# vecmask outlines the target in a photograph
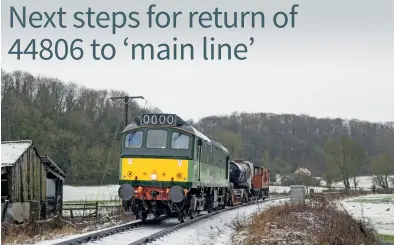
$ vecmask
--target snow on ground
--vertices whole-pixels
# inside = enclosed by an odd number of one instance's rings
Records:
[[[118,191],[119,185],[96,186],[69,186],[65,185],[64,188],[63,193],[63,197],[64,201],[80,201],[103,200],[117,200],[119,199],[118,195]]]
[[[373,181],[373,176],[359,176],[361,177],[357,177],[358,184],[357,185],[358,188],[368,189],[372,189]],[[343,188],[344,186],[342,182],[337,182],[332,185],[334,187],[336,187]],[[350,185],[351,183],[352,188],[354,188],[352,179]],[[390,178],[394,178],[394,175],[392,175],[388,177]],[[322,185],[324,184],[325,186],[325,182],[322,181]]]
[[[288,186],[270,186],[270,192],[273,193],[289,193],[290,191],[290,187]],[[329,188],[321,187],[312,187],[312,186],[308,188],[310,189],[314,189],[315,193],[320,193],[324,190],[328,189]]]
[[[113,244],[120,245],[127,245],[143,238],[165,229],[166,228],[179,224],[179,220],[175,219],[164,220],[159,224],[151,225],[140,227],[127,231],[110,236],[104,238],[99,240],[86,243],[86,245],[115,245]]]
[[[394,194],[372,194],[372,195],[350,198],[342,200],[339,204],[356,219],[362,219],[362,217],[372,223],[378,233],[383,234],[390,235],[394,235]]]
[[[372,189],[373,181],[373,176],[360,176],[356,178],[358,182],[357,187],[359,188],[368,189]],[[344,188],[344,186],[342,182],[336,182],[332,184],[332,187],[337,188]],[[276,177],[276,184],[281,184],[281,175],[277,174]],[[326,182],[323,180],[321,180],[321,186],[326,186]],[[394,178],[394,175],[392,175],[388,177],[390,178]],[[353,185],[352,179],[351,181],[351,185]],[[354,186],[351,187],[354,189]]]
[[[262,203],[224,212],[209,218],[205,219],[187,227],[183,228],[178,232],[172,233],[151,243],[153,245],[178,245],[176,244],[182,245],[186,244],[191,245],[198,245],[205,244],[209,245],[213,244],[220,245],[226,245],[231,244],[231,237],[234,231],[231,223],[238,219],[242,221],[249,218],[254,213],[257,211],[264,211],[270,206],[285,202],[287,200],[275,200],[273,201],[269,201]]]
[[[112,203],[100,203],[99,205],[98,212],[98,216],[102,217],[107,215],[112,216],[110,215],[118,214],[122,208],[121,203],[116,203],[110,202]],[[76,217],[93,215],[96,211],[95,207],[91,209],[90,208],[86,208],[86,210],[73,210],[73,216]],[[71,213],[70,210],[63,209],[63,211],[62,215],[66,217],[71,217]],[[73,208],[81,208],[85,207],[83,205],[79,206],[74,206],[73,204]],[[110,206],[114,206],[112,207],[106,207],[108,208],[101,207],[100,209],[100,206],[105,206],[105,205]],[[68,207],[65,203],[63,207]]]

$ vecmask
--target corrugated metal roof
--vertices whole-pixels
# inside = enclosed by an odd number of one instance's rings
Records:
[[[32,141],[30,140],[22,140],[20,141],[7,141],[1,142],[1,167],[12,166],[27,149],[32,145]]]

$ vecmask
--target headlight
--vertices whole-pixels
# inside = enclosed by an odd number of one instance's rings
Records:
[[[153,173],[152,175],[151,173],[151,178],[152,180],[156,180],[157,178],[157,174]]]

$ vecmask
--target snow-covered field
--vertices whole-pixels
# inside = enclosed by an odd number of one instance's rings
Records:
[[[270,186],[270,192],[273,193],[289,193],[290,191],[290,187],[288,186]],[[308,188],[310,189],[314,189],[315,194],[316,193],[320,193],[324,190],[328,189],[329,188],[321,187],[312,187],[312,186]]]
[[[369,190],[372,189],[373,181],[373,176],[359,176],[358,178],[357,176],[358,185],[357,183],[357,188],[362,188],[366,190],[369,189]],[[344,188],[344,186],[342,182],[336,182],[332,184],[333,189],[334,188]],[[275,184],[281,185],[281,177],[278,173],[276,176],[276,180],[277,180]],[[323,180],[321,180],[321,186],[323,186],[319,188],[325,188],[326,184],[327,183]],[[354,190],[353,181],[353,180],[351,180],[351,186]],[[390,178],[394,178],[394,175],[392,175],[388,177]]]
[[[371,222],[378,233],[388,235],[394,235],[394,194],[374,194],[370,195],[346,199],[341,201],[340,204],[347,212],[357,219],[361,219],[363,217]]]
[[[117,194],[119,185],[95,186],[69,186],[65,185],[64,188],[64,201],[77,201],[100,200],[119,200],[118,193]],[[357,187],[367,190],[372,188],[373,180],[373,176],[361,176],[357,178],[359,182]],[[290,186],[280,186],[280,179],[280,175],[277,175],[277,183],[279,186],[270,186],[271,193],[281,193],[286,192],[287,194],[290,190]],[[324,187],[326,183],[322,180],[322,187],[309,187],[315,189],[315,192],[323,192],[321,191],[328,188]],[[344,187],[342,182],[338,182],[333,184],[333,188],[342,188]],[[394,178],[394,175],[390,177]]]
[[[121,204],[122,203],[100,203],[99,205],[98,212],[98,216],[102,217],[106,216],[119,214],[122,209]],[[86,217],[90,215],[95,215],[96,209],[87,209],[83,210],[73,210],[73,216],[76,217],[82,217],[80,216]],[[63,209],[64,207],[62,215],[66,217],[71,217],[71,213],[70,210],[67,210],[67,207],[70,207],[65,204],[64,203]],[[83,208],[83,206],[73,206],[73,208]],[[106,208],[99,206],[112,206]]]
[[[104,200],[120,200],[117,193],[119,186],[117,185],[110,185],[106,186],[87,186],[89,187],[83,186],[78,187],[70,186],[64,186],[64,201],[81,201]],[[289,193],[291,187],[287,186],[270,186],[270,192],[273,193],[285,193],[283,192]],[[314,188],[316,193],[328,188],[320,187],[309,187]]]
[[[65,185],[64,188],[63,193],[63,197],[64,201],[81,201],[102,200],[119,200],[118,193],[118,191],[119,185],[96,186],[69,186]]]
[[[356,178],[359,183],[357,185],[358,188],[368,189],[372,189],[373,181],[373,176],[361,176]],[[344,186],[342,182],[338,182],[333,184],[333,187],[343,188]],[[321,181],[322,185],[326,185],[325,181]],[[394,178],[394,175],[392,175],[388,177],[390,178]],[[353,185],[353,181],[352,183],[351,181],[351,185]],[[353,187],[355,186],[351,186]]]

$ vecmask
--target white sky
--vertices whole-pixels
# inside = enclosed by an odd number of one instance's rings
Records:
[[[21,6],[10,0],[4,0],[2,4],[2,68],[8,71],[18,69],[28,71],[37,75],[53,76],[65,81],[71,81],[90,88],[125,90],[131,95],[142,95],[153,105],[169,113],[175,113],[186,119],[191,118],[197,119],[209,115],[226,114],[236,111],[306,114],[318,117],[331,117],[354,118],[373,121],[394,121],[394,16],[392,12],[394,5],[393,0],[369,1],[333,1],[331,4],[304,0],[297,1],[300,6],[295,29],[225,30],[180,29],[158,30],[149,29],[131,30],[122,30],[116,35],[111,35],[109,30],[50,30],[9,29],[9,5]],[[248,42],[250,36],[255,37],[255,43],[250,48],[247,61],[146,61],[132,61],[130,48],[120,45],[126,35],[131,40],[156,43],[167,41],[176,36],[180,42],[190,42],[195,44],[197,56],[201,50],[200,44],[203,36],[215,36],[216,40],[233,44],[240,42]],[[24,40],[47,37],[54,38],[65,37],[69,39],[81,37],[88,41],[94,38],[99,40],[118,44],[116,60],[108,61],[95,61],[87,58],[82,61],[33,61],[26,56],[19,60],[7,53],[13,42],[18,36]],[[271,14],[279,9],[289,12],[292,1],[283,0],[283,2],[268,1],[263,5],[258,1],[251,2],[249,9],[266,9]],[[85,10],[86,6],[98,7],[93,2],[76,5],[74,0],[63,6],[68,11],[80,9]],[[110,10],[130,10],[130,5],[122,0]],[[220,3],[216,6],[241,9],[241,5]],[[41,8],[54,10],[60,5],[53,2]],[[135,3],[141,12],[146,11],[148,4]],[[198,8],[212,9],[207,2],[204,6],[193,3]],[[37,3],[28,3],[29,8],[41,9]],[[190,11],[191,7],[182,5],[182,9]],[[167,8],[177,10],[169,4]]]

